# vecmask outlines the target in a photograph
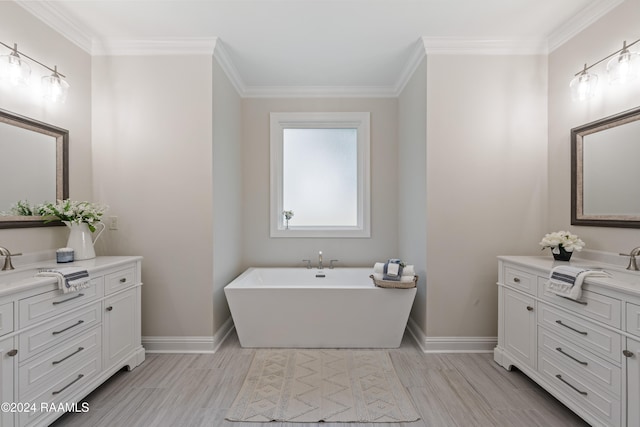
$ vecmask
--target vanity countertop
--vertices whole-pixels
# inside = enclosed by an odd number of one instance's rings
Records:
[[[617,265],[609,264],[597,261],[575,257],[570,261],[555,261],[552,256],[499,256],[498,259],[531,268],[542,270],[547,274],[555,267],[561,265],[567,265],[592,269],[603,270],[611,274],[611,277],[586,277],[584,283],[586,285],[592,284],[604,287],[636,296],[640,296],[640,271],[629,271]]]
[[[0,271],[0,297],[42,286],[50,285],[52,290],[57,288],[57,282],[55,278],[51,277],[37,277],[35,276],[39,269],[48,268],[81,267],[87,269],[90,275],[105,269],[117,267],[137,260],[141,260],[142,256],[99,256],[95,258],[87,260],[76,261],[68,263],[57,263],[55,259],[39,262],[18,267],[14,270],[8,271]]]

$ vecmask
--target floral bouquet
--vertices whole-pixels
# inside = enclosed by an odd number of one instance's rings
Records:
[[[91,233],[96,231],[95,225],[100,222],[102,217],[107,210],[107,206],[99,204],[83,201],[59,200],[55,203],[45,203],[38,207],[39,214],[47,218],[47,222],[59,220],[73,224],[77,224],[86,223]]]
[[[569,258],[574,251],[581,251],[585,244],[578,236],[567,231],[558,231],[546,234],[539,244],[542,246],[542,249],[551,248],[553,256],[557,259],[556,255],[560,255],[564,252],[569,254]]]
[[[38,205],[33,205],[27,200],[21,200],[12,205],[9,211],[0,212],[0,215],[7,216],[36,216],[40,215],[38,211]]]

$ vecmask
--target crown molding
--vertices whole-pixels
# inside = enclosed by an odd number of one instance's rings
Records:
[[[76,20],[70,18],[61,12],[61,7],[53,2],[39,1],[31,1],[15,0],[16,4],[47,25],[86,52],[91,54],[92,46],[93,32],[88,28]]]
[[[389,86],[247,86],[241,96],[245,98],[338,98],[342,97],[347,98],[390,98],[397,97],[395,87]]]
[[[625,1],[623,0],[600,0],[590,4],[554,31],[548,36],[549,52],[552,52],[558,48],[602,17],[613,9]]]
[[[240,97],[244,97],[244,93],[246,92],[246,87],[239,72],[231,60],[221,40],[218,39],[213,52],[214,57],[233,86]]]
[[[422,60],[426,55],[426,46],[422,40],[418,40],[415,44],[411,55],[401,72],[399,77],[396,83],[394,92],[396,97],[400,95],[420,64]]]
[[[423,37],[424,48],[427,54],[478,55],[543,55],[548,53],[547,42],[541,39],[489,39],[467,38],[437,37]]]
[[[217,37],[211,37],[209,38],[176,38],[170,39],[164,38],[136,39],[110,39],[99,41],[94,40],[91,51],[93,56],[131,56],[168,55],[213,55],[217,42]]]

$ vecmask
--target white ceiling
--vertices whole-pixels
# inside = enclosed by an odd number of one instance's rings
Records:
[[[225,47],[226,71],[234,75],[236,86],[245,91],[275,88],[304,87],[308,89],[367,88],[378,88],[380,93],[393,93],[402,82],[418,49],[430,48],[453,52],[468,49],[493,49],[497,52],[547,53],[624,0],[233,0],[171,0],[161,1],[76,0],[72,1],[17,1],[21,6],[47,23],[91,54],[145,54],[139,50],[161,45],[187,50],[187,46],[212,46],[210,39]]]

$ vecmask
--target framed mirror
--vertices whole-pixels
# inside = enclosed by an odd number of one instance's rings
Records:
[[[58,221],[45,223],[42,217],[33,215],[14,215],[11,208],[21,201],[27,201],[31,206],[47,202],[54,202],[58,199],[67,199],[69,195],[68,186],[68,153],[69,131],[61,128],[0,109],[0,171],[0,182],[2,186],[0,193],[0,228],[19,228],[64,225]]]
[[[571,225],[640,228],[640,152],[640,107],[572,129],[571,136]]]

